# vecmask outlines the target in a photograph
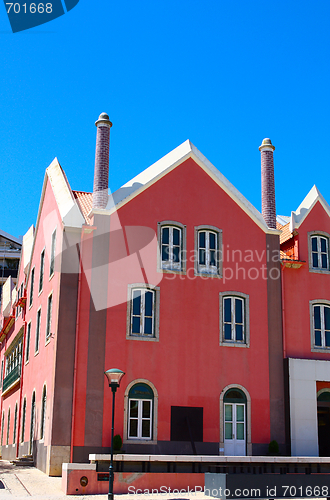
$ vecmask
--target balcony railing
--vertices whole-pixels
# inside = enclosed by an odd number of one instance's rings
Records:
[[[4,378],[3,383],[2,392],[3,392],[15,382],[20,378],[21,372],[21,365],[19,364]]]

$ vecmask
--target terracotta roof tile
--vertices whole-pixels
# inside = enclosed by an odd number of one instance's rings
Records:
[[[92,208],[92,193],[86,192],[77,191],[73,191],[73,194],[84,217],[86,221],[86,224],[91,225],[92,225],[91,219],[90,219],[88,215],[90,212]]]
[[[288,222],[287,224],[279,228],[282,232],[280,236],[280,244],[281,244],[293,237],[293,235],[290,230],[290,225]]]

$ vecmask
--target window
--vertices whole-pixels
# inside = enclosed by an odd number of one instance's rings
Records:
[[[128,439],[133,439],[152,440],[152,426],[153,404],[154,395],[152,389],[146,384],[140,383],[133,386],[129,392],[128,407],[129,412],[128,423]]]
[[[309,263],[310,271],[317,272],[329,272],[329,236],[327,233],[319,232],[308,232],[309,240]]]
[[[147,340],[158,340],[159,334],[159,288],[148,285],[141,286],[129,285],[129,318],[127,332],[127,338],[137,338]]]
[[[48,340],[51,334],[51,328],[52,310],[52,293],[48,298],[47,317],[46,336],[46,341]]]
[[[27,363],[29,360],[30,347],[31,329],[31,321],[27,326],[26,344],[26,353],[25,358]]]
[[[1,432],[1,446],[3,446],[4,429],[5,417],[5,412],[3,411],[2,417]]]
[[[9,443],[9,439],[10,425],[10,407],[8,410],[7,430],[7,434],[6,445],[10,444]]]
[[[239,292],[226,292],[224,293],[220,293],[220,345],[242,347],[249,347],[249,296]]]
[[[46,412],[46,398],[47,400],[46,392],[46,388],[44,385],[42,399],[41,418],[41,419],[40,440],[44,439],[45,434],[45,430]]]
[[[195,228],[195,245],[196,251],[195,274],[200,275],[209,275],[221,277],[221,266],[220,251],[222,243],[222,231],[212,226],[200,226]]]
[[[43,250],[41,254],[40,261],[40,267],[39,284],[39,293],[42,291],[43,287],[44,266],[45,254],[45,250]]]
[[[25,433],[26,414],[26,398],[24,398],[22,414],[22,425],[21,438],[21,442],[24,443]]]
[[[173,271],[178,272],[182,271],[185,272],[185,255],[186,251],[185,246],[186,235],[185,226],[179,223],[172,221],[164,221],[158,224],[158,241],[160,241],[160,260],[159,271]]]
[[[35,268],[33,268],[31,272],[31,279],[30,290],[29,303],[29,307],[31,307],[33,302],[33,296],[34,282]]]
[[[18,305],[16,305],[16,309],[15,314],[16,318],[17,318],[19,314],[20,308]],[[17,304],[19,300],[20,298],[20,289],[19,287],[17,293],[17,297],[16,304]]]
[[[18,414],[17,402],[15,406],[14,420],[14,424],[13,439],[13,444],[16,444],[16,440],[17,426],[17,412]]]
[[[330,348],[330,301],[325,301],[328,302],[323,304],[316,301],[311,301],[311,332],[312,350],[320,351]]]
[[[22,353],[23,335],[23,329],[21,329],[19,333],[13,341],[10,347],[10,350],[7,352],[5,360],[5,377],[3,381],[3,386],[2,388],[3,392],[14,386],[20,380],[21,370]]]
[[[2,359],[1,366],[0,381],[0,387],[2,387],[3,378],[4,364],[4,359]]]
[[[41,309],[39,309],[37,313],[36,331],[35,349],[35,353],[37,353],[39,351],[40,335],[40,329],[41,313]]]
[[[54,273],[55,265],[55,257],[56,239],[56,230],[52,233],[51,244],[50,265],[50,272],[49,276],[51,277]]]

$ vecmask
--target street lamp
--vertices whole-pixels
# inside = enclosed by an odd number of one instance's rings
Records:
[[[113,483],[114,479],[113,462],[113,449],[114,427],[114,423],[115,401],[115,395],[116,391],[120,384],[121,378],[126,374],[122,371],[114,368],[115,369],[110,369],[104,372],[108,380],[109,386],[111,389],[113,394],[112,411],[112,417],[111,440],[111,457],[109,469],[109,487],[108,500],[113,500]]]

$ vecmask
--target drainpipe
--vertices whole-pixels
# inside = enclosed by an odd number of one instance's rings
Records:
[[[74,462],[73,461],[73,449],[74,439],[75,417],[76,396],[77,386],[77,373],[78,351],[79,327],[80,308],[81,288],[81,282],[83,269],[82,258],[82,251],[84,230],[82,227],[80,250],[77,244],[77,250],[79,254],[79,275],[78,279],[77,302],[76,329],[75,336],[75,346],[74,369],[73,396],[72,409],[72,416],[71,435],[70,458],[70,463]]]
[[[24,358],[25,352],[26,336],[27,326],[25,316],[26,318],[26,308],[25,306],[22,312],[24,328],[23,339],[22,349],[21,364],[20,387],[19,409],[18,412],[18,423],[16,439],[17,439],[16,452],[16,458],[20,457],[19,456],[20,435],[21,425],[22,402],[23,377],[24,371],[24,365],[25,367]]]
[[[285,264],[282,264],[281,273],[281,277],[282,297],[282,323],[283,351],[283,357],[285,360],[286,356],[286,342],[285,323],[285,303],[284,288],[285,290],[284,283],[284,274]]]

